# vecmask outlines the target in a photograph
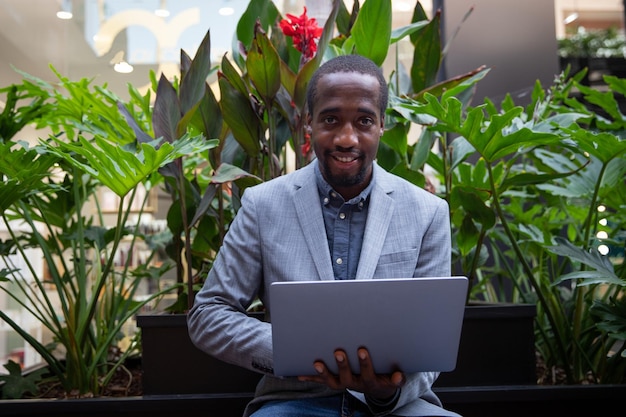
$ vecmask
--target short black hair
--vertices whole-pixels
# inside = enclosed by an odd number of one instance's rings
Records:
[[[313,104],[317,94],[317,88],[320,78],[328,74],[343,72],[355,72],[374,76],[379,81],[379,103],[381,116],[384,116],[388,103],[388,86],[381,68],[371,60],[361,55],[351,54],[353,55],[342,55],[331,59],[323,64],[316,70],[311,78],[307,87],[307,98],[308,112],[313,113]]]

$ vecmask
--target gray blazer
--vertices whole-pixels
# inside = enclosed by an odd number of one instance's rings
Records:
[[[258,295],[263,302],[271,321],[271,302],[268,298],[269,286],[273,281],[306,280],[330,280],[334,278],[313,166],[314,162],[303,168],[246,190],[242,200],[242,207],[233,221],[218,255],[188,317],[190,337],[198,348],[226,362],[264,373],[253,400],[246,410],[246,416],[258,408],[258,404],[266,400],[330,395],[334,392],[318,384],[301,382],[294,378],[276,378],[271,375],[272,365],[271,325],[246,316],[246,309]],[[371,192],[368,215],[356,279],[439,276],[450,275],[450,231],[448,206],[444,200],[389,173],[374,164],[374,186]],[[400,416],[458,416],[444,409],[430,387],[439,374],[432,372],[410,374],[393,414]],[[363,394],[352,393],[364,403]]]

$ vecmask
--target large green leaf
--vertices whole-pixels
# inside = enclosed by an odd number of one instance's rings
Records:
[[[407,36],[411,36],[419,31],[429,24],[429,20],[423,20],[421,21],[417,21],[405,26],[394,29],[391,34],[390,43],[392,44],[397,42],[401,40]]]
[[[246,61],[246,67],[250,79],[265,102],[270,103],[274,98],[281,84],[280,59],[276,50],[265,34],[261,32],[257,32]]]
[[[407,151],[407,140],[408,126],[401,124],[397,124],[390,129],[386,129],[381,137],[381,141],[391,147],[394,151],[400,155],[406,155]]]
[[[127,150],[120,146],[112,144],[101,138],[96,137],[93,144],[81,136],[78,143],[69,143],[55,138],[51,138],[56,145],[42,142],[50,153],[65,160],[72,165],[97,179],[120,197],[124,196],[150,175],[157,172],[159,168],[173,161],[177,158],[206,150],[217,145],[217,140],[206,141],[201,136],[181,138],[172,144],[165,142],[160,145],[156,142],[150,143],[141,143],[137,152]],[[85,158],[86,162],[74,157],[73,153],[80,155]]]
[[[415,94],[435,84],[441,61],[440,17],[440,12],[437,12],[431,21],[421,30],[415,33],[414,52],[412,65],[410,70],[413,90]]]
[[[619,278],[616,274],[613,266],[607,256],[603,256],[596,250],[590,251],[575,245],[571,242],[561,237],[555,237],[557,245],[553,246],[547,246],[546,249],[553,253],[567,258],[574,261],[579,262],[591,270],[576,271],[562,275],[557,281],[557,283],[573,279],[580,279],[584,285],[600,283],[605,284],[616,284],[620,286],[626,287],[626,280]]]
[[[496,217],[493,209],[486,205],[481,197],[479,192],[469,187],[458,186],[453,188],[451,195],[451,205],[458,206],[462,206],[475,222],[482,224],[485,229],[489,229],[495,225]]]
[[[2,213],[14,203],[32,193],[46,189],[52,189],[51,185],[43,181],[49,174],[50,170],[57,159],[51,155],[43,155],[35,149],[28,149],[14,146],[12,142],[4,143],[0,142],[0,213]]]
[[[263,29],[267,32],[269,27],[274,24],[280,13],[274,4],[272,0],[255,0],[249,2],[247,8],[238,22],[235,35],[233,39],[232,50],[234,60],[241,68],[245,68],[244,60],[240,52],[242,47],[247,51],[250,47],[255,36],[255,26],[258,21]]]
[[[222,113],[225,121],[232,131],[233,136],[249,156],[254,157],[258,156],[261,148],[259,137],[260,133],[260,120],[251,105],[248,97],[243,95],[224,77],[219,77],[218,81],[220,88]]]
[[[12,85],[6,88],[0,89],[0,93],[6,92],[6,96],[3,110],[0,114],[0,142],[8,141],[25,126],[51,109],[50,104],[45,104],[43,98],[39,97],[32,99],[27,106],[17,107],[19,99],[23,97],[23,92],[18,92],[19,86]]]
[[[391,0],[366,0],[363,4],[359,12],[351,32],[351,36],[355,44],[357,53],[369,58],[381,67],[387,55],[391,37],[391,11]]]
[[[616,158],[623,157],[626,153],[626,140],[625,140],[610,132],[594,132],[587,129],[576,129],[573,133],[573,138],[578,144],[580,148],[599,159],[604,165]]]

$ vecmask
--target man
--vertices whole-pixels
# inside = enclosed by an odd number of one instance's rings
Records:
[[[450,275],[450,233],[448,207],[445,201],[385,171],[374,162],[383,128],[388,96],[387,84],[380,68],[362,56],[350,55],[335,58],[322,65],[312,77],[307,94],[307,127],[317,159],[304,168],[246,190],[239,210],[204,286],[197,296],[188,320],[191,339],[200,349],[225,361],[266,373],[244,415],[257,417],[298,416],[362,416],[385,415],[412,416],[456,416],[443,408],[430,387],[438,375],[432,372],[408,374],[375,375],[367,349],[356,352],[334,352],[339,374],[333,375],[322,362],[311,363],[312,376],[277,378],[272,376],[271,325],[246,316],[246,309],[258,294],[271,316],[271,300],[266,299],[271,282],[292,280],[349,279],[440,276]],[[348,366],[348,356],[357,355],[361,373],[353,375]]]

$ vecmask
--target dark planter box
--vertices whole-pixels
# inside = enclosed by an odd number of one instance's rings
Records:
[[[569,64],[571,68],[570,75],[574,75],[586,67],[589,71],[581,81],[581,85],[594,86],[605,85],[603,76],[610,75],[620,78],[626,78],[626,59],[618,57],[560,57],[560,68],[563,72]]]
[[[534,347],[519,334],[531,330],[535,312],[534,306],[501,306],[469,306],[466,310],[457,369],[453,372],[443,374],[434,389],[446,408],[467,417],[505,416],[510,417],[548,417],[564,415],[571,417],[586,417],[607,410],[620,410],[623,406],[623,399],[626,395],[626,385],[537,386],[533,380],[529,383],[483,385],[488,381],[501,378],[505,381],[531,379],[530,370],[534,370]],[[78,400],[10,400],[0,401],[1,416],[59,417],[64,416],[121,417],[164,417],[183,415],[187,417],[240,417],[247,403],[251,400],[259,375],[216,360],[202,353],[192,345],[187,333],[186,316],[142,316],[138,318],[144,342],[143,362],[144,368],[144,397],[82,399]],[[518,371],[514,363],[530,361],[529,349],[532,354],[532,364],[525,363]],[[502,329],[495,327],[488,315],[495,315]],[[492,365],[500,367],[499,371],[489,370]],[[462,386],[449,386],[453,383],[467,384]],[[164,317],[168,323],[159,323]],[[161,349],[166,356],[159,356]],[[462,375],[469,371],[473,375]]]
[[[534,331],[533,324],[536,313],[535,305],[504,304],[500,305],[473,305],[466,307],[456,370],[442,374],[436,383],[436,387],[535,384],[536,379],[535,370]],[[203,353],[192,344],[188,334],[185,315],[143,315],[137,317],[137,324],[141,328],[142,342],[143,395],[229,393],[253,392],[261,374],[219,361]],[[263,315],[256,315],[260,320]]]
[[[142,350],[142,382],[144,395],[179,394],[232,393],[253,392],[260,378],[260,374],[243,368],[225,363],[206,354],[195,347],[189,337],[185,313],[169,315],[141,315],[137,317],[137,325],[141,328]],[[261,319],[262,315],[256,316]]]
[[[493,417],[497,416],[516,417],[552,417],[556,416],[585,417],[605,414],[610,410],[623,410],[623,400],[626,396],[626,385],[579,385],[577,386],[515,386],[436,388],[435,390],[447,409],[458,412],[464,417]],[[1,416],[56,417],[78,416],[103,417],[167,417],[174,416],[197,417],[240,417],[246,404],[252,397],[252,393],[233,394],[173,395],[166,395],[120,398],[103,398],[72,400],[0,400]]]
[[[442,373],[436,382],[436,387],[506,385],[524,385],[536,383],[536,364],[534,330],[534,320],[536,316],[536,306],[526,304],[477,304],[466,306],[456,367],[454,371]]]

